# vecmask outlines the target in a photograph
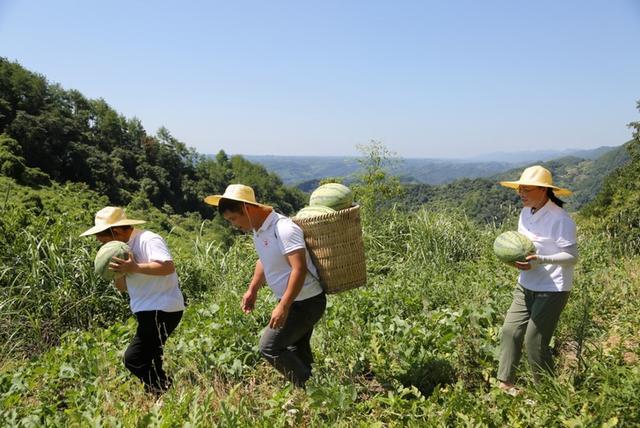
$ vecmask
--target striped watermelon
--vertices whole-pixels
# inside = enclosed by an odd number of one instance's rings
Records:
[[[536,253],[536,249],[533,243],[524,235],[518,232],[512,231],[508,231],[499,235],[494,241],[493,248],[495,255],[502,261],[511,264],[517,261],[526,262],[526,257]]]
[[[308,206],[303,208],[296,214],[295,218],[307,218],[314,217],[326,214],[334,213],[335,211],[334,209],[324,206]]]
[[[99,249],[96,255],[94,263],[94,270],[96,274],[109,281],[119,277],[116,272],[109,270],[109,264],[114,256],[123,259],[128,259],[130,249],[126,243],[114,240],[106,243]]]
[[[309,205],[312,206],[325,206],[337,210],[345,209],[351,207],[353,200],[353,195],[351,189],[339,183],[327,183],[317,188],[311,195]]]

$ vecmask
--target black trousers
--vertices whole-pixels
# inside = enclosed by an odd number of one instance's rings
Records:
[[[165,391],[170,386],[171,382],[162,368],[163,348],[169,336],[178,325],[182,316],[182,311],[173,312],[155,311],[141,311],[135,313],[138,323],[136,334],[126,350],[124,356],[124,366],[143,382],[148,391],[157,392]]]
[[[321,319],[326,307],[326,295],[322,293],[318,295],[301,301],[297,301],[292,304],[287,318],[283,327],[279,329],[274,329],[266,327],[260,341],[260,352],[267,361],[298,387],[303,387],[311,375],[313,359],[310,343],[315,324]]]

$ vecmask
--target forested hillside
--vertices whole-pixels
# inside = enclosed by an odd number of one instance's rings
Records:
[[[213,211],[201,201],[205,195],[223,191],[227,184],[233,181],[252,185],[262,200],[275,206],[286,213],[292,213],[303,205],[303,194],[296,189],[284,186],[278,176],[238,156],[229,157],[221,150],[213,160],[198,153],[174,137],[163,127],[154,135],[148,134],[138,119],[123,117],[102,99],[88,99],[75,89],[68,90],[47,81],[45,77],[29,71],[16,63],[0,58],[0,166],[2,174],[17,179],[21,184],[36,185],[46,184],[51,180],[58,182],[82,182],[100,194],[107,196],[111,204],[126,205],[136,198],[146,198],[156,207],[168,213],[197,212],[209,218]]]
[[[489,248],[500,228],[475,224],[464,217],[422,209],[408,213],[372,206],[363,212],[368,281],[366,287],[330,297],[328,309],[314,334],[315,373],[304,392],[294,390],[261,360],[255,345],[274,304],[263,290],[254,314],[244,315],[238,306],[256,258],[249,242],[240,236],[227,249],[197,231],[209,229],[210,223],[193,230],[181,216],[167,217],[153,210],[132,213],[152,216],[152,226],[170,239],[183,289],[191,299],[182,322],[167,345],[165,363],[174,376],[174,386],[160,399],[149,396],[121,364],[122,353],[135,331],[135,323],[128,317],[126,299],[93,274],[91,262],[97,243],[78,239],[77,234],[91,219],[87,212],[105,201],[81,185],[42,187],[23,197],[24,189],[12,181],[2,183],[11,190],[1,212],[3,245],[1,302],[3,327],[0,360],[0,423],[11,426],[275,426],[491,426],[635,426],[640,423],[639,408],[632,406],[640,384],[637,326],[640,321],[638,258],[617,253],[601,219],[578,219],[581,257],[576,273],[576,284],[553,340],[558,376],[534,385],[524,361],[517,381],[523,392],[515,398],[494,387],[500,326],[518,273],[497,260]],[[375,182],[369,195],[380,195]],[[163,224],[176,228],[169,233]]]
[[[606,178],[601,191],[593,201],[584,208],[583,215],[593,219],[603,219],[606,231],[616,246],[622,254],[640,254],[640,248],[640,121],[631,122],[630,126],[634,131],[634,138],[627,147],[631,162],[617,170]],[[637,108],[640,112],[640,101]]]
[[[456,207],[475,220],[484,223],[501,223],[513,215],[519,205],[519,199],[516,193],[499,185],[498,182],[504,180],[517,180],[522,172],[523,166],[486,178],[464,179],[440,186],[433,186],[422,184],[408,185],[404,197],[398,200],[399,205],[411,210],[423,205],[429,208],[438,209],[445,207]],[[603,186],[608,175],[629,164],[633,140],[619,147],[608,151],[594,160],[574,157],[567,157],[539,163],[552,171],[555,183],[562,187],[570,188],[574,192],[571,197],[566,198],[566,208],[570,211],[575,212],[594,199]]]
[[[468,159],[442,159],[412,158],[400,159],[388,168],[388,172],[398,177],[404,183],[427,184],[432,185],[445,184],[461,179],[470,178],[491,177],[517,167],[564,157],[574,157],[583,160],[595,160],[611,152],[618,152],[619,147],[601,147],[587,150],[535,151],[495,154],[495,159],[490,155]],[[318,156],[276,156],[246,155],[247,159],[262,165],[270,171],[279,175],[286,184],[295,185],[306,192],[319,181],[327,177],[343,177],[345,182],[353,181],[362,170],[358,157]]]

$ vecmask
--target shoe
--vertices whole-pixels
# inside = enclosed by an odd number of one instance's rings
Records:
[[[520,394],[521,390],[513,385],[514,384],[510,384],[503,382],[500,381],[498,385],[499,388],[507,394],[512,396],[514,397]]]

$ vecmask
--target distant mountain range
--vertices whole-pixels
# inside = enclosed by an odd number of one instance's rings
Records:
[[[468,158],[466,161],[477,162],[485,162],[489,161],[522,164],[534,161],[548,161],[554,159],[571,156],[574,157],[593,160],[598,158],[607,152],[617,148],[614,146],[603,146],[593,149],[577,149],[555,150],[541,150],[513,152],[496,152]]]
[[[571,149],[559,151],[550,150],[494,153],[465,159],[407,158],[401,160],[389,171],[400,178],[403,183],[418,183],[435,185],[449,183],[459,179],[468,178],[490,177],[523,165],[560,158],[571,157],[587,160],[594,160],[618,147],[602,147],[588,150],[578,149]],[[331,177],[343,177],[347,183],[352,180],[360,168],[359,157],[301,156],[243,155],[249,161],[261,164],[269,171],[278,174],[286,185],[295,185],[305,191],[315,187],[320,179]]]
[[[396,202],[413,209],[424,205],[431,208],[454,207],[462,209],[468,216],[480,222],[501,223],[506,219],[515,219],[521,205],[516,192],[500,186],[498,181],[509,180],[518,180],[524,166],[521,165],[491,176],[476,178],[465,178],[441,185],[413,184],[406,187],[406,194]],[[546,161],[530,161],[526,164],[533,162],[540,163],[551,171],[556,185],[573,190],[573,195],[566,198],[566,208],[574,213],[593,200],[602,188],[605,178],[618,169],[629,163],[631,159],[627,150],[628,142],[621,146],[608,149],[595,159],[573,156],[566,156]]]

